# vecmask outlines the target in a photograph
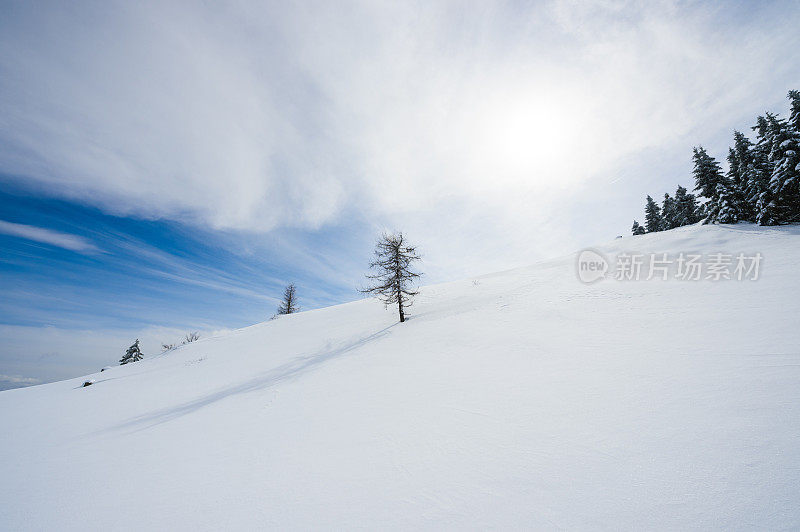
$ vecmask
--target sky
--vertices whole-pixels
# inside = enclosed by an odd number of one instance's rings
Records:
[[[424,283],[442,282],[524,265],[628,234],[633,218],[641,219],[645,194],[657,197],[691,183],[691,148],[701,144],[723,161],[734,129],[746,131],[764,111],[787,113],[786,91],[800,88],[800,5],[796,2],[521,1],[209,2],[16,2],[0,1],[0,390],[89,373],[116,362],[136,337],[147,356],[191,330],[209,336],[269,319],[287,282],[296,282],[302,308],[311,309],[357,299],[375,239],[382,230],[402,230],[423,254]]]

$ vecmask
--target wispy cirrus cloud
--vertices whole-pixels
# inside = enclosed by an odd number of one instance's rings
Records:
[[[0,220],[0,234],[8,235],[50,245],[77,252],[90,254],[100,252],[100,249],[87,239],[80,236],[56,231],[50,229]]]

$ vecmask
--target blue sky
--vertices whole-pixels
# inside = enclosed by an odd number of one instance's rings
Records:
[[[234,236],[188,229],[174,222],[140,220],[106,215],[95,208],[60,200],[33,196],[17,191],[0,195],[0,204],[7,224],[0,228],[0,241],[3,245],[2,274],[11,290],[5,292],[2,307],[4,321],[12,325],[74,327],[90,323],[100,327],[126,325],[139,326],[156,323],[166,326],[203,328],[213,324],[229,326],[262,320],[272,312],[277,296],[288,282],[295,281],[309,287],[304,298],[312,308],[337,302],[351,295],[345,280],[328,271],[317,271],[309,264],[287,264],[288,258],[268,236],[258,251],[250,248]],[[309,260],[324,261],[325,239],[344,240],[334,229],[316,232],[311,238],[298,237],[309,251]],[[50,240],[38,234],[20,234],[18,228],[25,226],[45,229]]]
[[[0,2],[0,388],[83,374],[115,362],[134,338],[142,338],[146,354],[192,329],[209,335],[268,319],[286,282],[296,282],[304,309],[356,299],[375,236],[384,229],[404,231],[424,252],[425,283],[445,281],[506,268],[565,253],[627,233],[633,218],[640,218],[644,194],[658,196],[690,183],[691,146],[702,144],[723,161],[734,128],[745,131],[764,110],[786,113],[786,90],[800,87],[800,6],[795,2],[343,2]]]
[[[65,377],[114,363],[120,350],[141,335],[146,352],[158,352],[160,344],[175,342],[187,331],[201,331],[205,336],[263,321],[272,315],[285,285],[292,281],[301,287],[301,304],[308,310],[357,298],[363,259],[357,268],[334,248],[342,246],[367,258],[372,234],[355,226],[332,226],[312,232],[292,231],[258,235],[212,231],[163,220],[146,220],[108,215],[97,208],[28,191],[8,180],[0,193],[0,249],[0,280],[3,288],[0,303],[0,336],[3,340],[1,374],[7,376],[6,386]],[[72,333],[45,339],[41,336],[65,331]],[[90,352],[69,353],[77,346]]]

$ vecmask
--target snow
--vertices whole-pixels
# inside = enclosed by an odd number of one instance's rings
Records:
[[[764,228],[740,223],[734,226],[696,226],[618,240],[593,248],[603,253],[760,252],[764,258],[758,281],[654,281],[580,283],[575,276],[575,254],[528,267],[423,289],[406,324],[397,324],[395,313],[370,299],[287,316],[220,336],[199,340],[159,356],[76,379],[0,393],[0,473],[0,529],[167,529],[171,530],[352,528],[800,529],[800,275],[800,227]]]

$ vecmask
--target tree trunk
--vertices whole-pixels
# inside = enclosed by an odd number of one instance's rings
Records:
[[[398,300],[398,305],[400,320],[401,323],[405,321],[403,306],[402,301],[400,300]]]

